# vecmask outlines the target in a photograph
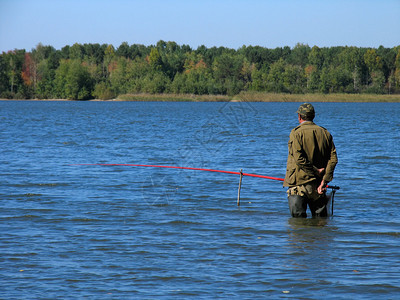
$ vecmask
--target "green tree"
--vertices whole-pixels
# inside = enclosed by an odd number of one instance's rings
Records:
[[[256,65],[255,63],[251,63],[245,58],[243,61],[240,75],[242,80],[245,85],[245,89],[251,88],[250,87],[251,85],[253,72],[256,70]]]
[[[37,67],[38,74],[40,79],[37,84],[35,94],[37,98],[42,99],[54,98],[55,97],[54,87],[55,69],[52,68],[52,65],[49,58],[40,61]]]
[[[126,75],[127,73],[128,61],[125,57],[121,57],[117,59],[115,67],[111,72],[110,74],[110,78],[111,90],[112,90],[114,95],[123,94],[127,93],[128,91],[128,86],[127,84],[128,80]]]
[[[304,75],[306,79],[306,90],[309,92],[315,92],[317,91],[320,84],[320,72],[315,65],[308,65],[304,70]]]
[[[122,57],[129,58],[130,54],[129,52],[130,48],[127,42],[123,42],[118,48],[116,51],[116,55]]]
[[[299,43],[292,49],[287,61],[289,64],[298,65],[302,66],[303,68],[308,64],[308,60],[309,54],[311,50],[309,46]]]
[[[382,70],[386,80],[390,75],[394,70],[396,68],[394,67],[396,58],[396,50],[393,48],[386,48],[382,46],[380,46],[377,50],[377,55],[381,58],[382,64]]]
[[[147,61],[138,56],[133,60],[128,62],[126,67],[127,91],[129,93],[134,93],[143,92],[143,79],[149,74],[153,71]]]
[[[323,54],[321,50],[318,46],[313,46],[310,52],[309,53],[308,58],[309,64],[314,66],[318,69],[316,70],[321,70],[322,66],[323,66],[324,60]]]
[[[93,93],[93,95],[96,99],[107,100],[114,98],[115,96],[114,92],[112,90],[109,85],[108,86],[106,82],[100,82],[96,84]]]
[[[55,95],[57,98],[66,99],[67,97],[65,90],[66,79],[69,71],[70,65],[70,61],[65,59],[62,59],[59,66],[56,71],[55,76],[54,85],[54,89]]]
[[[394,84],[395,88],[400,90],[400,48],[399,46],[395,60],[395,68],[393,76],[394,76]]]
[[[185,56],[185,52],[183,52],[181,48],[174,42],[167,42],[162,49],[163,49],[160,53],[162,61],[162,69],[164,73],[172,80],[173,80],[176,74],[183,72],[184,68]]]
[[[365,67],[363,56],[359,48],[353,47],[345,47],[338,55],[338,60],[341,68],[347,72],[351,73],[353,84],[351,90],[353,92],[359,92],[361,89],[361,81]]]
[[[149,48],[143,45],[135,44],[134,44],[130,46],[129,53],[129,58],[133,59],[138,58],[143,58],[149,55],[150,53],[150,52]]]
[[[268,69],[264,68],[260,69],[256,69],[252,71],[252,77],[251,75],[252,80],[249,87],[249,90],[256,91],[267,91],[268,89],[268,84],[267,86],[268,80]]]
[[[375,71],[371,73],[371,83],[368,87],[366,91],[366,92],[371,93],[380,94],[384,93],[384,88],[386,80],[385,79],[384,73],[381,71]]]
[[[289,92],[292,93],[304,93],[305,88],[306,78],[304,71],[302,67],[298,65],[296,66],[288,64],[285,68],[283,75],[283,82],[284,90]]]
[[[104,77],[108,79],[109,75],[114,67],[115,50],[113,46],[112,44],[108,45],[104,51],[103,70]]]
[[[321,71],[319,90],[319,91],[326,94],[330,92],[332,83],[331,73],[328,67],[324,66]]]
[[[370,72],[382,70],[382,61],[380,57],[377,54],[375,49],[368,49],[366,53],[364,55],[364,60]]]
[[[214,76],[216,80],[235,79],[239,79],[242,66],[243,62],[242,58],[228,53],[225,53],[215,58],[214,62],[212,67]]]
[[[223,94],[228,94],[230,95],[238,93],[245,85],[243,81],[242,75],[242,71],[244,58],[240,56],[229,53],[227,50],[226,52],[215,58],[212,68],[214,78],[216,82],[221,84],[225,88],[220,92]]]
[[[153,72],[152,74],[148,74],[144,79],[143,77],[142,86],[142,91],[144,92],[153,94],[162,93],[167,89],[170,82],[169,78],[161,72]]]
[[[207,94],[215,92],[218,93],[214,87],[215,87],[213,78],[212,77],[211,69],[207,65],[203,59],[202,55],[195,52],[189,52],[185,54],[186,58],[184,65],[184,69],[183,73],[176,73],[175,77],[170,86],[170,90],[175,93],[203,94]]]
[[[63,47],[60,52],[61,54],[61,58],[64,59],[69,59],[70,57],[70,53],[69,55],[70,50],[70,46],[68,45],[67,45]]]
[[[78,43],[76,43],[71,47],[69,49],[69,58],[78,60],[82,60],[84,56],[84,49],[82,45]]]
[[[267,91],[272,92],[280,93],[281,92],[287,92],[289,91],[285,88],[284,81],[284,74],[287,63],[281,58],[276,62],[272,64],[268,74],[267,81],[268,81],[267,86]]]
[[[150,53],[148,57],[148,61],[151,67],[154,71],[161,71],[163,67],[163,64],[161,56],[159,51],[158,48],[152,48]]]
[[[91,93],[93,89],[93,82],[87,67],[83,66],[79,60],[62,60],[59,67],[56,71],[55,84],[57,93],[60,98],[82,100],[86,100],[91,98]]]
[[[4,54],[4,61],[6,68],[6,78],[8,78],[8,85],[7,83],[8,89],[8,98],[25,98],[24,91],[24,85],[22,77],[22,71],[25,59],[25,55],[26,51],[24,50],[13,50],[15,51],[10,51]]]
[[[93,44],[84,44],[83,46],[84,52],[85,54],[83,60],[90,64],[92,64],[101,65],[103,62],[105,54],[105,51],[108,45],[105,44],[101,45],[97,43]]]

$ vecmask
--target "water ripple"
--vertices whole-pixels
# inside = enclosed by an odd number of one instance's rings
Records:
[[[398,104],[315,103],[318,113],[316,122],[332,131],[338,151],[339,163],[333,183],[342,187],[336,196],[334,217],[327,219],[294,219],[289,216],[285,191],[280,182],[251,178],[243,178],[240,208],[236,203],[239,176],[177,170],[159,170],[147,168],[70,166],[74,163],[138,163],[212,168],[261,174],[282,177],[285,169],[288,133],[296,124],[296,103],[182,103],[66,102],[44,102],[0,101],[0,116],[4,130],[0,132],[0,173],[2,177],[0,198],[0,252],[2,297],[10,299],[53,298],[101,298],[144,299],[159,298],[316,299],[396,299],[400,292],[398,273],[398,249],[400,244],[399,199],[397,190],[400,146],[398,132]],[[373,126],[364,118],[371,111],[376,111],[374,122],[383,126]],[[227,113],[237,109],[245,116],[235,120]]]

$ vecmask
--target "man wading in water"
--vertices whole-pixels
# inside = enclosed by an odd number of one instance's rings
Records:
[[[292,217],[307,217],[306,210],[308,205],[313,217],[327,217],[327,207],[328,199],[326,195],[326,185],[332,180],[335,167],[338,161],[335,146],[331,134],[324,128],[317,125],[313,122],[315,115],[314,107],[309,103],[303,103],[297,111],[300,125],[295,128],[291,131],[288,146],[288,150],[287,169],[283,186],[288,187],[288,197],[289,207]]]

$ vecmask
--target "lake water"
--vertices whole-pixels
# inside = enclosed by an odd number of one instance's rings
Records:
[[[248,177],[243,177],[240,208],[236,204],[239,175],[185,170],[120,166],[79,166],[71,164],[145,164],[208,168],[283,177],[286,165],[288,136],[291,129],[297,125],[297,103],[197,103],[0,101],[0,299],[66,298],[115,299],[193,298],[278,299],[398,299],[400,292],[400,103],[315,103],[316,123],[327,128],[333,135],[339,159],[333,184],[342,187],[335,195],[334,216],[328,219],[294,219],[290,217],[284,188],[279,181]]]

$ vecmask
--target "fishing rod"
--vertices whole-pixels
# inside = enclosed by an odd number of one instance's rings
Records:
[[[90,166],[121,166],[142,167],[163,168],[175,169],[194,170],[199,171],[203,171],[214,172],[230,174],[246,176],[262,178],[281,181],[284,181],[284,179],[275,177],[261,175],[255,174],[245,173],[230,171],[219,170],[202,168],[182,167],[178,166],[153,165],[135,164],[75,164],[73,165]]]
[[[154,165],[136,164],[106,164],[99,163],[95,164],[72,164],[70,165],[89,166],[118,166],[141,167],[161,168],[176,169],[190,170],[201,171],[214,172],[221,173],[237,175],[240,175],[238,191],[237,202],[237,206],[240,206],[240,194],[243,176],[262,178],[279,181],[284,181],[284,179],[282,178],[275,177],[256,174],[248,173],[243,173],[241,168],[240,172],[220,170],[211,169],[203,168],[183,167],[179,166]],[[332,202],[331,211],[332,216],[333,214],[334,197],[336,190],[340,190],[340,186],[333,186],[327,185],[326,188],[332,189],[331,198],[331,204]]]
[[[254,177],[267,179],[279,181],[284,181],[284,179],[282,178],[275,177],[256,174],[247,173],[243,173],[242,170],[240,172],[220,170],[211,169],[203,168],[183,167],[179,166],[154,165],[136,164],[104,164],[99,163],[95,164],[74,164],[72,165],[89,166],[119,166],[142,167],[163,168],[176,169],[193,170],[200,171],[215,172],[219,173],[232,174],[236,175]],[[338,190],[341,188],[338,186],[332,186],[328,185],[326,187],[334,190]]]

